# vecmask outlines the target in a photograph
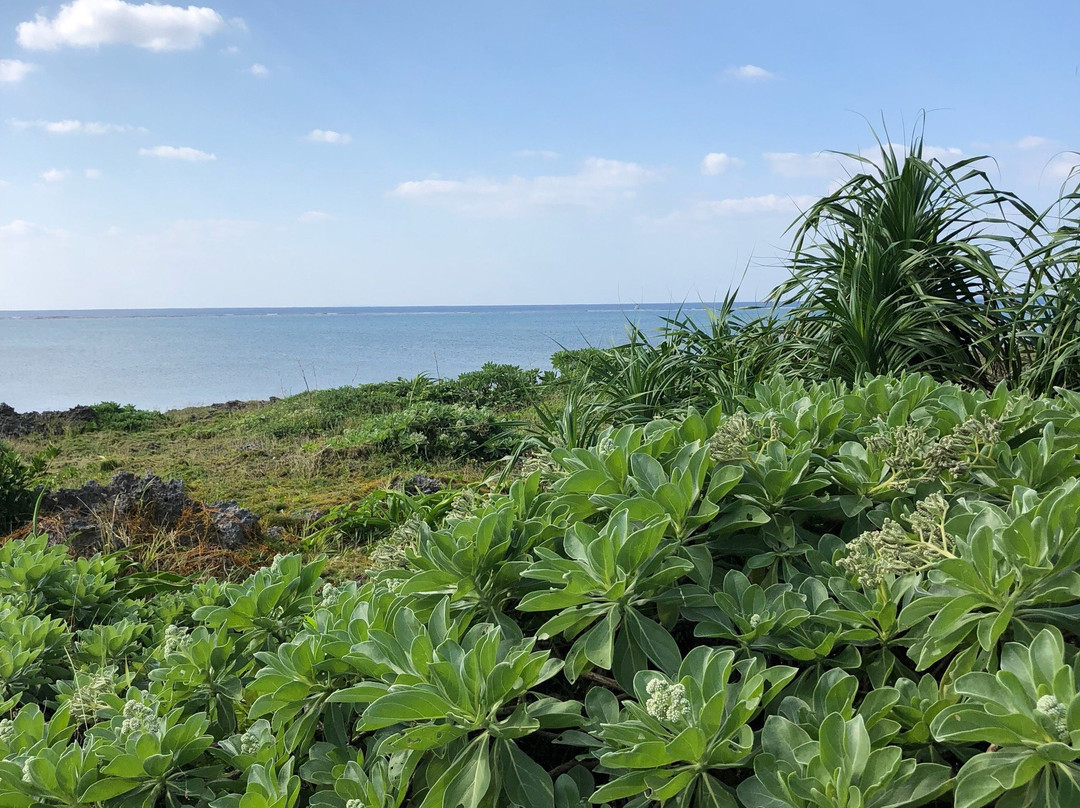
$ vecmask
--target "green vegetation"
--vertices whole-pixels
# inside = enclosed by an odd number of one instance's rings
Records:
[[[20,524],[24,523],[33,515],[36,498],[35,489],[44,482],[43,476],[49,460],[57,454],[55,450],[40,451],[26,458],[0,441],[0,531],[6,532]]]
[[[0,800],[6,804],[253,804],[361,806],[523,805],[888,806],[1072,805],[1080,769],[1080,701],[1074,680],[1080,597],[1080,394],[1030,398],[999,387],[989,394],[913,375],[875,378],[855,386],[773,378],[739,403],[604,429],[593,447],[552,450],[541,468],[513,480],[429,495],[383,494],[339,517],[357,543],[394,535],[398,553],[375,552],[363,581],[323,582],[325,559],[282,556],[240,584],[200,583],[143,572],[117,555],[75,560],[41,536],[0,548],[0,595],[4,602],[0,679],[10,718],[1,727]]]
[[[26,458],[50,449],[47,472],[56,485],[79,485],[90,478],[106,482],[119,468],[183,479],[194,497],[205,501],[234,500],[270,519],[300,531],[310,519],[306,515],[360,499],[369,491],[421,471],[451,480],[476,481],[488,463],[511,452],[518,439],[510,425],[531,419],[529,405],[550,394],[537,371],[492,364],[450,380],[415,379],[308,392],[277,401],[195,408],[159,413],[106,403],[94,406],[95,422],[66,428],[58,422],[45,432],[11,440],[13,449]]]
[[[241,582],[187,579],[119,554],[79,558],[37,534],[0,548],[0,805],[390,808],[653,808],[1069,808],[1080,803],[1080,355],[1075,314],[1080,196],[1066,193],[1051,217],[992,187],[975,160],[947,166],[923,158],[917,138],[905,159],[891,149],[796,222],[791,279],[774,292],[775,309],[740,310],[732,293],[705,325],[674,316],[657,339],[634,329],[623,347],[559,353],[552,376],[495,365],[451,381],[413,380],[311,393],[262,406],[164,414],[162,422],[114,407],[112,426],[55,437],[64,458],[109,446],[131,453],[160,436],[201,465],[192,487],[206,493],[234,468],[207,450],[243,440],[290,459],[278,462],[295,503],[338,497],[297,546]],[[457,485],[431,493],[382,490],[371,478],[426,470],[454,476]],[[24,471],[6,490],[29,490]],[[255,493],[254,476],[235,488]]]

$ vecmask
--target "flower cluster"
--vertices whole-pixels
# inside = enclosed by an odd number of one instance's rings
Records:
[[[121,736],[128,736],[140,733],[155,733],[160,727],[160,722],[154,708],[134,700],[128,700],[125,704],[123,711],[123,720],[120,731]]]
[[[690,716],[690,705],[685,694],[685,687],[681,684],[670,684],[660,679],[653,679],[648,684],[646,689],[649,696],[645,706],[646,712],[651,716],[659,720],[673,723]]]
[[[281,566],[285,556],[281,554],[276,554],[269,568],[272,574],[276,576],[281,575]]]
[[[753,423],[744,412],[739,411],[724,421],[718,428],[710,440],[710,455],[716,462],[725,462],[745,458],[749,447],[756,439]]]
[[[926,454],[929,475],[938,476],[947,472],[957,477],[967,473],[972,463],[972,457],[977,455],[983,446],[991,446],[997,443],[1000,436],[1001,424],[997,419],[970,417],[950,433],[939,440]]]
[[[0,743],[9,743],[13,738],[15,734],[15,729],[14,722],[9,719],[2,719],[0,722]]]
[[[98,711],[108,705],[104,700],[104,695],[112,695],[115,691],[115,668],[111,667],[93,674],[76,674],[76,687],[68,701],[70,719],[77,724],[89,724],[96,720]]]
[[[925,428],[910,423],[889,428],[879,419],[879,430],[864,437],[863,442],[868,450],[884,456],[885,461],[895,474],[894,487],[903,488],[908,481],[937,479],[946,474],[958,477],[968,472],[974,460],[985,446],[991,446],[999,440],[1001,426],[1000,421],[984,417],[970,417],[952,431],[936,440],[932,440]]]
[[[168,625],[164,631],[163,652],[165,657],[181,649],[187,645],[189,638],[189,630],[185,628],[174,625]]]
[[[445,517],[444,523],[449,526],[472,518],[476,512],[482,508],[489,498],[484,495],[480,494],[469,488],[467,488],[454,498],[451,508]]]
[[[864,441],[865,447],[874,453],[884,455],[887,464],[898,475],[908,474],[922,464],[922,460],[928,437],[926,430],[913,424],[904,424],[886,429],[883,422],[881,431],[865,436]]]
[[[388,537],[376,543],[369,554],[370,568],[373,572],[389,569],[400,569],[406,566],[408,551],[415,551],[418,545],[419,533],[422,520],[417,517],[411,517],[403,523],[395,528]]]
[[[1059,740],[1068,741],[1070,737],[1066,720],[1068,710],[1061,704],[1057,698],[1051,695],[1044,695],[1039,698],[1036,704],[1036,712],[1051,720]]]
[[[948,504],[940,493],[934,492],[916,504],[916,511],[907,518],[912,530],[921,542],[932,545],[937,544],[942,545],[943,549],[948,549],[947,538],[944,529],[944,524],[948,509]]]
[[[321,599],[317,608],[331,608],[336,605],[340,598],[340,590],[330,583],[326,583],[321,590]]]
[[[240,753],[244,755],[253,756],[257,755],[264,745],[263,739],[249,730],[242,734],[239,745]]]

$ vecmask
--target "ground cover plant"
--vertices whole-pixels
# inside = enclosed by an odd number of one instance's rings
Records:
[[[915,375],[847,383],[770,379],[734,405],[679,409],[662,418],[608,426],[589,445],[535,453],[513,475],[437,499],[421,493],[371,511],[405,548],[358,581],[326,584],[323,559],[285,555],[241,583],[191,582],[144,571],[118,555],[76,559],[41,535],[0,546],[0,699],[0,802],[6,805],[423,806],[743,806],[747,808],[893,806],[1071,806],[1080,800],[1080,710],[1075,671],[1080,601],[1080,396],[979,392]]]
[[[234,500],[256,512],[269,524],[280,523],[292,532],[302,530],[315,514],[360,499],[367,493],[421,472],[450,480],[475,481],[492,461],[509,452],[519,438],[508,424],[530,421],[532,404],[553,396],[537,371],[489,363],[479,370],[451,379],[418,378],[308,392],[267,402],[239,402],[158,413],[110,403],[84,408],[94,415],[73,425],[58,418],[31,433],[12,437],[0,469],[15,469],[37,464],[33,483],[7,485],[11,490],[30,491],[43,475],[54,487],[79,485],[91,479],[106,483],[118,469],[182,479],[194,497],[205,501]],[[26,522],[32,509],[34,496],[19,494],[30,501],[18,504],[18,516],[8,524],[0,518],[3,533]]]

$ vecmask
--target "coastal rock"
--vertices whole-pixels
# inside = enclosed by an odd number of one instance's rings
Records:
[[[68,544],[80,554],[90,554],[140,539],[143,533],[157,534],[163,531],[170,532],[179,543],[191,545],[207,543],[226,549],[235,549],[258,538],[260,531],[258,516],[234,502],[220,501],[208,505],[188,497],[183,481],[175,479],[166,480],[149,473],[141,477],[121,470],[105,485],[92,480],[80,487],[46,492],[42,497],[41,514],[47,519],[49,536],[55,541]]]
[[[405,494],[412,495],[437,493],[445,488],[443,482],[435,478],[421,474],[417,474],[404,482],[402,489]]]
[[[96,422],[97,414],[92,407],[81,405],[62,411],[53,411],[20,413],[6,403],[0,403],[0,438],[19,438],[34,434],[50,434],[70,429],[78,431]]]
[[[227,549],[235,549],[256,538],[259,532],[259,525],[258,516],[246,509],[239,507],[236,502],[219,501],[212,504],[209,511],[212,522],[217,533],[219,543]]]

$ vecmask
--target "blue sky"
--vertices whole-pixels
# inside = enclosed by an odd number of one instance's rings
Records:
[[[1080,129],[1080,3],[912,2],[896,7],[854,2],[710,2],[384,3],[337,0],[204,0],[206,6],[145,5],[114,0],[76,0],[70,3],[5,1],[0,7],[0,309],[194,306],[403,305],[659,301],[713,299],[741,279],[745,298],[760,297],[780,279],[785,230],[799,208],[844,175],[845,166],[821,150],[857,151],[874,145],[868,120],[901,142],[927,109],[926,142],[942,157],[991,153],[993,180],[1039,204],[1049,203],[1074,164]]]

